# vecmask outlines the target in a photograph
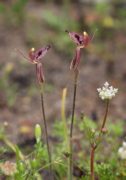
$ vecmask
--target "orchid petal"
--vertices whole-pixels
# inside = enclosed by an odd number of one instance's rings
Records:
[[[45,55],[51,47],[52,46],[48,45],[47,46],[40,49],[35,52],[35,60],[38,61],[43,57],[45,56]]]
[[[83,43],[84,47],[88,47],[87,46],[90,42],[91,40],[89,36],[86,32],[84,32],[83,41]]]
[[[36,66],[36,73],[37,79],[39,83],[43,83],[44,81],[44,77],[43,68],[41,63],[37,63]]]
[[[24,54],[20,49],[15,49],[23,58],[31,62],[31,59]]]
[[[76,70],[77,69],[80,63],[80,51],[81,53],[79,46],[78,48],[77,46],[75,55],[70,65],[70,70],[73,70],[71,69]]]
[[[75,32],[73,32],[65,31],[68,32],[71,39],[78,45],[82,45],[83,43],[83,36]]]
[[[35,59],[35,49],[33,48],[31,48],[29,52],[29,56],[31,63],[33,63],[34,64],[36,60]]]

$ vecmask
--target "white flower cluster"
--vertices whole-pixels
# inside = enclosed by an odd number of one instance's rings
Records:
[[[113,87],[114,86],[110,86],[108,82],[105,82],[103,87],[102,88],[98,88],[97,90],[99,94],[99,97],[103,100],[108,99],[112,99],[112,97],[114,97],[118,91],[118,89]]]
[[[8,176],[11,175],[15,174],[17,170],[16,168],[16,164],[12,162],[8,161],[7,161],[3,163],[0,163],[0,168],[3,173]]]
[[[126,142],[123,142],[122,147],[119,148],[118,153],[121,159],[126,159]]]

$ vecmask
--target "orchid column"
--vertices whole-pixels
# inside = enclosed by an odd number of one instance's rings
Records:
[[[21,55],[31,63],[35,65],[36,73],[37,80],[40,87],[41,101],[41,105],[43,118],[43,122],[45,134],[46,143],[47,147],[49,161],[50,173],[50,180],[53,179],[52,172],[52,161],[50,149],[49,145],[48,134],[47,123],[45,113],[44,103],[44,99],[43,95],[44,93],[43,88],[45,77],[44,79],[43,67],[42,62],[39,60],[43,60],[42,59],[46,54],[51,47],[52,46],[48,45],[45,47],[41,48],[37,50],[36,51],[33,47],[29,52],[29,56],[28,57],[26,56],[19,50],[18,51]]]
[[[81,49],[86,48],[89,43],[91,39],[90,39],[89,35],[85,32],[81,35],[75,32],[70,32],[66,31],[69,35],[72,40],[73,40],[76,45],[75,55],[70,65],[70,70],[72,70],[74,74],[74,86],[73,99],[72,112],[70,128],[70,138],[69,136],[70,142],[70,154],[69,171],[69,180],[72,180],[73,178],[73,141],[72,143],[73,133],[74,118],[75,112],[76,100],[77,84],[79,71],[79,67],[81,54]]]

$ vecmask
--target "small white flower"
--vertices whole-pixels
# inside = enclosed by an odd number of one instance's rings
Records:
[[[123,142],[123,147],[126,151],[126,142]]]
[[[10,176],[8,175],[12,175],[16,173],[17,169],[16,168],[16,164],[12,162],[8,161],[7,161],[3,163],[0,163],[0,168],[1,170],[4,174]]]
[[[113,87],[114,86],[110,86],[108,82],[105,82],[103,87],[102,88],[98,88],[97,90],[99,94],[99,97],[103,100],[108,99],[112,99],[112,97],[114,97],[118,91],[118,89]]]
[[[118,149],[118,155],[119,155],[121,159],[126,159],[126,142],[123,142],[122,145],[123,146]]]

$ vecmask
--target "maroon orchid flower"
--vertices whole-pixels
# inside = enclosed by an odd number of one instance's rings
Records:
[[[80,63],[80,61],[81,49],[87,47],[91,40],[92,40],[86,32],[83,32],[83,35],[81,35],[75,32],[71,32],[67,31],[65,32],[69,32],[68,33],[70,37],[73,41],[74,42],[75,42],[77,46],[74,58],[72,60],[70,65],[70,69],[74,70],[78,69],[78,67]]]
[[[30,50],[28,55],[29,55],[28,57],[23,54],[20,50],[17,50],[21,55],[31,63],[36,65],[36,75],[39,83],[43,83],[44,81],[44,76],[42,62],[40,61],[46,54],[51,47],[52,46],[48,45],[45,47],[41,48],[37,50],[33,49],[35,48],[31,48],[31,50]]]

